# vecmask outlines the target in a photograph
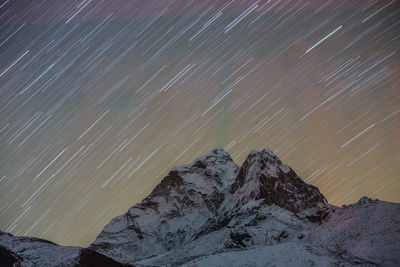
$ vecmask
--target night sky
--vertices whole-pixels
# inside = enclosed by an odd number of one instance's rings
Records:
[[[225,148],[239,166],[250,151],[269,147],[304,180],[318,187],[330,203],[337,205],[353,203],[363,196],[400,203],[400,1],[285,0],[241,1],[187,0],[165,1],[134,1],[110,0],[56,1],[0,0],[0,229],[14,234],[41,237],[65,245],[88,245],[110,219],[122,213],[148,195],[173,166],[188,163],[217,147]]]

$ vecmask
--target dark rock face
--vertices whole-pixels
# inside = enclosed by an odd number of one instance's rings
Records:
[[[0,246],[0,267],[12,267],[21,266],[20,264],[21,258],[19,257],[11,251],[6,248],[2,246]]]
[[[260,180],[260,189],[259,193],[254,199],[263,199],[265,204],[269,205],[276,204],[276,205],[293,212],[297,212],[303,210],[316,207],[320,204],[324,205],[324,197],[320,193],[318,189],[310,185],[307,185],[291,172],[287,177],[280,172],[278,179],[269,176],[261,175]]]
[[[206,167],[206,165],[201,161],[199,160],[194,163],[193,167],[202,168],[200,169],[205,169]]]
[[[279,235],[279,236],[273,238],[277,241],[278,242],[279,242],[284,239],[288,238],[289,234],[285,231],[282,231]]]
[[[80,250],[79,261],[76,266],[77,267],[124,267],[133,266],[131,265],[125,265],[117,262],[103,255],[87,248]]]
[[[180,175],[178,171],[174,170],[170,171],[168,175],[155,187],[150,196],[153,196],[163,194],[168,194],[171,190],[172,188],[176,188],[184,184],[184,180],[183,179]]]
[[[306,217],[310,222],[317,223],[321,224],[323,221],[329,214],[328,212],[322,210],[318,210],[316,213],[316,214],[307,215]]]
[[[252,236],[245,232],[231,232],[230,235],[231,240],[238,246],[241,247],[246,247],[247,245],[246,243],[252,240]]]
[[[267,149],[257,152],[254,151],[249,154],[241,168],[238,175],[229,192],[238,196],[241,200],[241,205],[251,200],[263,200],[264,204],[269,205],[273,204],[293,212],[298,212],[309,208],[322,207],[327,207],[327,201],[317,188],[302,181],[290,167],[283,165],[273,152]]]
[[[364,197],[360,198],[360,199],[357,204],[360,205],[372,205],[378,203],[378,201],[376,198],[375,200],[367,197]]]

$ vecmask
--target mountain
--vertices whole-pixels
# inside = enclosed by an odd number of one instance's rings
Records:
[[[222,149],[215,149],[210,154],[200,157],[190,164],[173,168],[149,196],[140,203],[129,209],[127,213],[113,219],[103,230],[89,248],[121,262],[144,266],[182,265],[195,266],[255,266],[276,265],[280,266],[293,265],[371,265],[400,266],[400,205],[398,204],[362,198],[358,203],[340,208],[329,204],[317,188],[302,181],[290,167],[283,164],[273,152],[267,149],[251,152],[241,167],[237,166],[226,151]]]
[[[267,149],[251,152],[241,167],[237,166],[225,150],[218,148],[189,164],[173,168],[145,199],[131,208],[124,214],[111,220],[88,248],[62,247],[50,242],[33,238],[15,237],[5,233],[0,234],[0,259],[23,262],[22,266],[102,266],[89,263],[111,261],[107,266],[118,266],[123,264],[137,266],[329,266],[400,266],[400,204],[374,200],[364,197],[357,203],[340,207],[329,204],[317,188],[304,182],[289,166],[283,164],[273,152]]]
[[[0,267],[5,267],[12,266],[16,267],[23,266],[70,266],[93,267],[125,267],[130,265],[121,264],[101,254],[86,248],[76,247],[60,246],[52,242],[42,239],[31,237],[24,237],[16,236],[0,231]]]

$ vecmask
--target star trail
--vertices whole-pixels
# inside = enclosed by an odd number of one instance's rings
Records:
[[[356,202],[362,195],[389,201],[400,202],[400,22],[400,1],[322,1],[312,0],[208,1],[204,0],[136,1],[115,0],[51,1],[6,0],[0,2],[0,229],[14,234],[41,237],[65,245],[88,245],[110,219],[122,213],[148,195],[173,166],[187,163],[217,147],[225,148],[239,166],[251,150],[271,149],[307,182],[317,186],[332,204],[339,205]]]

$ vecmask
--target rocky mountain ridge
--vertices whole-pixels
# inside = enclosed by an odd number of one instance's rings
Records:
[[[15,267],[26,266],[81,266],[114,267],[125,267],[130,265],[122,264],[90,249],[78,247],[66,246],[60,246],[52,242],[43,239],[31,237],[16,236],[0,231],[0,267],[6,267],[11,266]]]
[[[254,266],[321,265],[330,266],[353,265],[374,266],[400,266],[400,204],[362,198],[358,203],[341,207],[330,205],[316,187],[305,183],[289,166],[283,164],[275,154],[268,149],[251,152],[241,167],[237,166],[225,150],[218,148],[186,165],[175,167],[168,174],[143,201],[130,208],[126,213],[111,220],[88,249],[122,264],[138,266]],[[0,234],[0,245],[17,254],[19,253],[4,245],[4,239]]]

